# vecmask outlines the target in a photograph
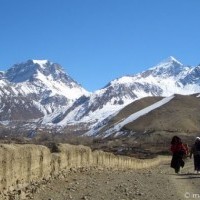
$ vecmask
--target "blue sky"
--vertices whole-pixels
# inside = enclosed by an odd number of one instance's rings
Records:
[[[69,75],[89,91],[93,91],[101,88],[114,79],[129,74],[134,74],[142,71],[158,63],[162,60],[172,55],[184,64],[197,65],[200,63],[200,11],[200,0],[31,0],[0,0],[0,70],[6,70],[14,64],[25,61],[29,59],[46,59],[61,64]]]

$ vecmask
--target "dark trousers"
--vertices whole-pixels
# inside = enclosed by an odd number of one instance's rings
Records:
[[[194,155],[194,170],[200,171],[200,155]]]
[[[171,167],[174,168],[176,173],[178,173],[180,171],[180,167],[184,167],[184,163],[185,164],[183,160],[183,155],[182,155],[178,153],[174,153],[172,157],[171,163]]]

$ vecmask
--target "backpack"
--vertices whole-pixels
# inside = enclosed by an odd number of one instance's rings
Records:
[[[183,144],[184,149],[186,157],[188,154],[189,156],[189,148],[188,144],[184,143],[186,144]]]

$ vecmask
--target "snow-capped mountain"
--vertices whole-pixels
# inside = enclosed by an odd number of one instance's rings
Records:
[[[143,72],[133,75],[125,76],[116,79],[107,84],[105,87],[92,93],[89,93],[68,75],[63,70],[60,65],[44,60],[30,60],[24,63],[14,65],[11,69],[0,73],[0,121],[11,120],[29,120],[34,119],[38,126],[56,126],[63,127],[79,124],[90,124],[90,130],[89,134],[91,135],[100,127],[104,125],[124,107],[132,102],[147,96],[158,96],[167,97],[176,94],[191,94],[200,92],[200,66],[193,67],[184,65],[171,56],[169,58]]]
[[[0,78],[0,121],[9,120],[23,120],[37,119],[53,112],[61,108],[66,107],[70,105],[78,98],[83,95],[88,95],[89,93],[80,85],[64,72],[60,65],[50,62],[46,60],[28,60],[27,62],[14,65],[14,66],[6,71],[1,73]]]
[[[82,97],[75,102],[71,107],[63,111],[57,115],[53,114],[43,119],[43,124],[56,124],[60,126],[66,126],[67,124],[84,123],[88,122],[92,123],[91,129],[89,134],[92,135],[93,129],[95,133],[95,130],[107,123],[107,121],[115,115],[121,109],[125,106],[134,101],[148,96],[161,96],[165,97],[170,96],[174,94],[191,94],[200,92],[200,66],[194,67],[184,65],[171,56],[157,65],[141,73],[134,75],[126,76],[116,79],[112,81],[106,86],[102,89],[96,91],[87,97]]]

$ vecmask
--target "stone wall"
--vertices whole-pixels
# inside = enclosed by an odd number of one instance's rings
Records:
[[[50,178],[57,175],[62,171],[68,170],[72,168],[89,167],[111,168],[120,170],[121,169],[137,169],[146,168],[151,166],[158,165],[162,161],[167,160],[170,158],[163,157],[159,157],[152,159],[139,160],[139,159],[122,156],[116,156],[112,154],[101,151],[94,151],[93,153],[89,147],[81,146],[77,146],[66,144],[59,144],[59,153],[51,153],[47,147],[38,145],[30,145],[4,144],[0,144],[0,191],[12,190],[16,188],[23,187],[32,182]]]
[[[19,145],[11,144],[13,145],[3,144],[1,145],[0,146],[0,192],[4,189],[8,189],[9,187],[13,187],[20,184],[28,183],[31,181],[37,180],[46,177],[50,176],[51,170],[51,154],[48,148],[44,147],[45,146],[33,145]]]

